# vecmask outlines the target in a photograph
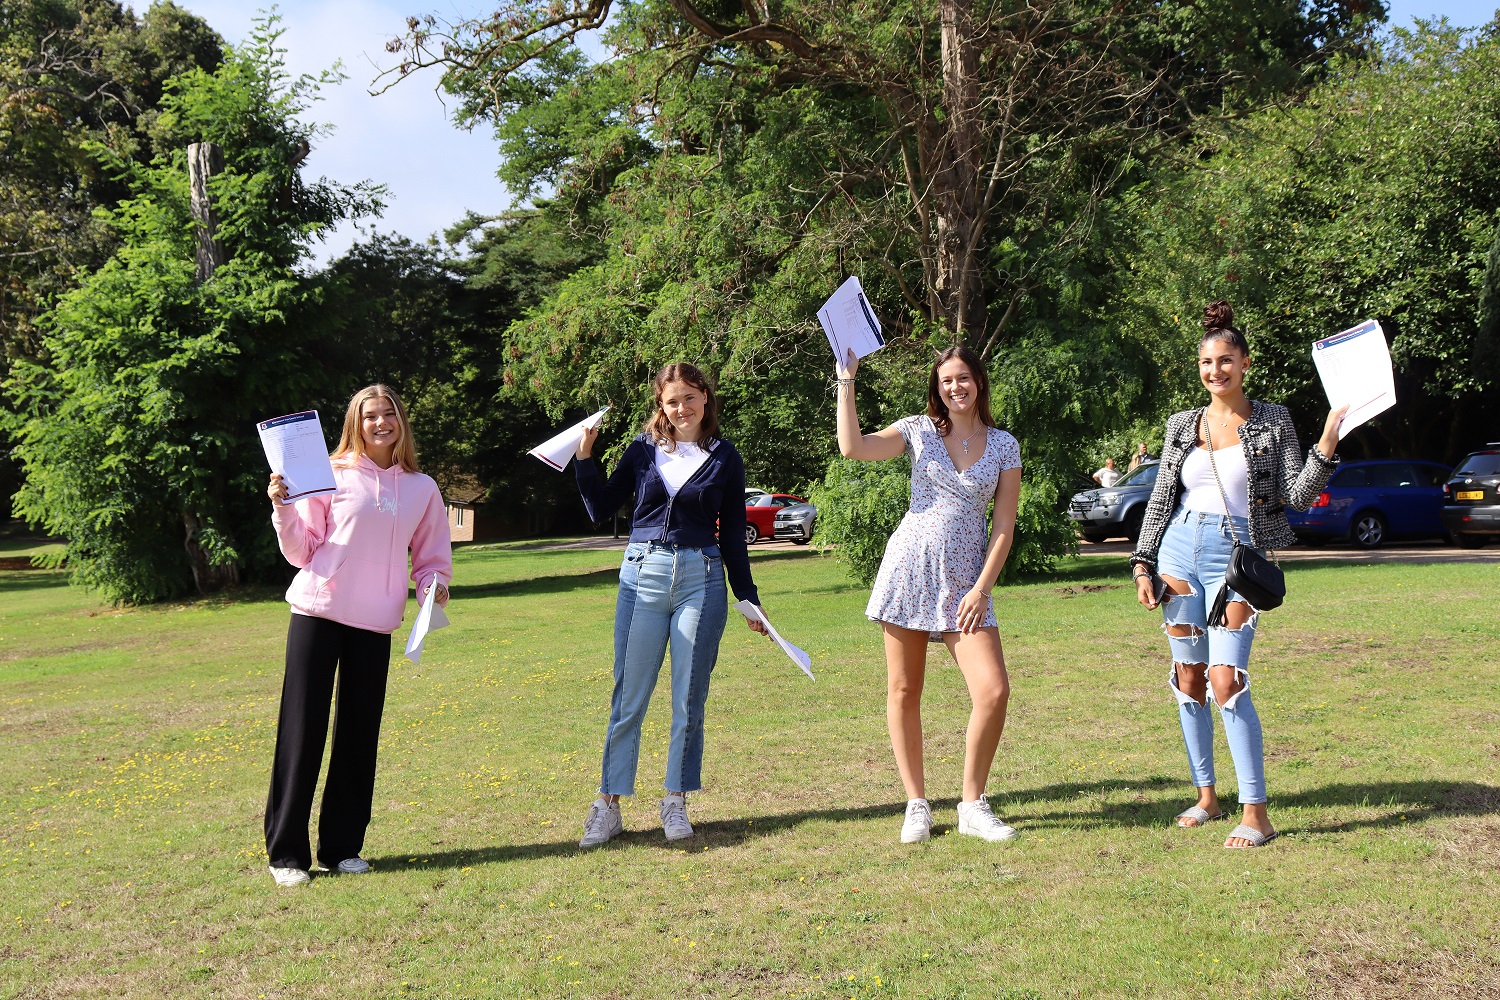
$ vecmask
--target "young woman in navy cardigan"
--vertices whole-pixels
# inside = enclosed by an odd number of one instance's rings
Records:
[[[597,522],[607,519],[627,500],[634,499],[633,527],[622,563],[615,624],[614,690],[604,748],[599,795],[588,811],[580,847],[600,846],[623,831],[619,796],[634,794],[642,723],[669,645],[671,657],[672,726],[660,816],[667,841],[692,837],[685,807],[685,793],[701,788],[705,700],[728,613],[725,573],[737,599],[759,604],[745,543],[744,464],[736,449],[718,434],[717,399],[706,377],[693,364],[675,363],[662,368],[653,379],[654,407],[643,431],[629,446],[607,481],[590,455],[599,431],[587,429],[576,453],[576,476],[589,516]],[[752,621],[751,630],[764,633],[764,627]]]

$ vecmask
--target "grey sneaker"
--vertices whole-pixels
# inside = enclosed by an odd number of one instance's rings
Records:
[[[623,823],[618,801],[611,803],[600,796],[591,805],[584,823],[584,835],[578,845],[585,848],[600,846],[623,832]]]
[[[682,795],[668,795],[661,800],[660,817],[667,841],[671,842],[692,838],[694,831],[686,816],[685,799]]]
[[[958,806],[958,833],[966,835],[978,836],[990,842],[1000,842],[1016,839],[1019,835],[1018,831],[1003,822],[995,816],[990,806],[986,795],[981,795],[978,800],[971,802],[960,802]]]
[[[339,874],[364,874],[371,871],[371,865],[359,856],[340,861],[336,866],[335,871]]]
[[[310,876],[308,872],[298,868],[269,866],[269,870],[277,885],[288,887],[304,885],[310,883]]]
[[[924,842],[930,839],[933,822],[929,803],[925,798],[909,799],[900,838],[902,843],[915,843]]]

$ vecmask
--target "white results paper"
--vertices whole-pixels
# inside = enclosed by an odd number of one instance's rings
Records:
[[[448,626],[449,622],[442,607],[436,605],[437,581],[434,577],[431,587],[421,605],[407,642],[404,655],[414,664],[419,664],[425,640],[429,633]]]
[[[1314,343],[1312,355],[1332,410],[1348,405],[1348,411],[1340,421],[1339,438],[1393,406],[1396,401],[1392,364],[1385,336],[1378,322],[1373,320]]]
[[[841,365],[847,357],[847,351],[852,349],[857,360],[885,347],[880,325],[864,294],[858,276],[851,276],[839,287],[818,312],[818,319],[824,330],[836,358]]]
[[[563,471],[569,461],[575,454],[585,429],[597,427],[611,406],[606,406],[594,414],[565,429],[528,452],[557,471]]]
[[[288,492],[287,503],[315,494],[333,493],[337,490],[325,440],[322,433],[317,411],[305,411],[262,421],[257,424],[261,442],[272,472],[280,474]]]
[[[770,623],[768,619],[755,604],[747,601],[738,601],[733,608],[752,621],[758,621],[765,625],[771,638],[788,656],[793,662],[797,664],[810,679],[816,680],[810,668],[811,659],[808,653],[785,640]]]

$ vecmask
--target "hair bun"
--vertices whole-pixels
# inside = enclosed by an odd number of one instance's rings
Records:
[[[1233,329],[1233,310],[1229,302],[1223,299],[1214,301],[1205,307],[1203,320],[1205,331],[1210,332]]]

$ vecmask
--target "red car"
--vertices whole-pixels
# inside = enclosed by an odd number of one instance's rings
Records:
[[[770,493],[747,499],[745,536],[747,544],[754,544],[760,538],[774,538],[774,521],[776,513],[782,508],[806,502],[801,498],[790,494]]]

